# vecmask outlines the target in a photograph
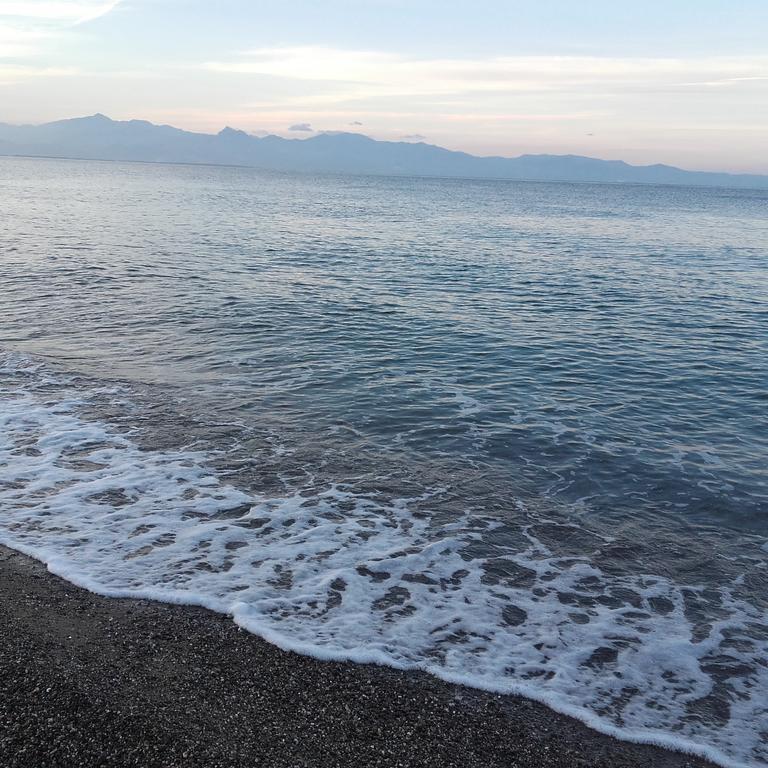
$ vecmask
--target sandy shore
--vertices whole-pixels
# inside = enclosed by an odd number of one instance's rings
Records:
[[[540,768],[640,768],[704,768],[706,761],[657,749],[618,742],[535,703],[515,697],[500,697],[446,684],[425,675],[351,664],[320,662],[280,650],[239,629],[228,619],[201,609],[98,597],[50,575],[42,565],[0,546],[0,764],[6,768],[175,767],[348,767],[401,766]]]

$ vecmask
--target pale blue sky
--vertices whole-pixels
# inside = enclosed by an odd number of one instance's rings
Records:
[[[291,126],[308,124],[315,130],[356,130],[384,139],[421,136],[434,143],[482,154],[516,155],[525,152],[570,152],[640,162],[665,162],[696,168],[768,172],[768,0],[646,0],[642,3],[601,0],[471,0],[291,0],[285,1],[237,0],[0,0],[0,122],[37,122],[100,111],[116,118],[140,117],[198,130],[215,131],[227,124],[249,131],[308,137],[308,131],[290,131]]]

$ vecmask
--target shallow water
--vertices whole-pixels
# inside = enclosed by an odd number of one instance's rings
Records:
[[[98,591],[206,604],[275,642],[313,655],[418,667],[481,687],[523,693],[627,738],[684,746],[736,766],[768,763],[768,269],[768,193],[708,189],[275,175],[245,169],[0,159],[0,277],[4,289],[0,307],[0,540],[48,561],[54,571]]]

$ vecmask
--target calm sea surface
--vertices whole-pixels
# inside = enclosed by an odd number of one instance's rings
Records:
[[[531,696],[619,736],[696,749],[727,765],[766,765],[768,754],[768,192],[684,188],[283,175],[233,168],[185,167],[0,158],[0,541],[39,557],[64,577],[102,593],[138,595],[210,606],[278,645],[318,656],[423,668],[446,679]]]

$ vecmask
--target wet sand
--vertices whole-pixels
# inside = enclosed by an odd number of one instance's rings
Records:
[[[66,583],[32,560],[0,546],[0,764],[5,768],[76,768],[136,766],[142,768],[338,767],[543,768],[705,768],[707,761],[654,748],[618,742],[531,701],[511,696],[498,696],[444,683],[424,674],[336,662],[322,662],[283,651],[237,628],[230,619],[199,608],[100,597]]]

